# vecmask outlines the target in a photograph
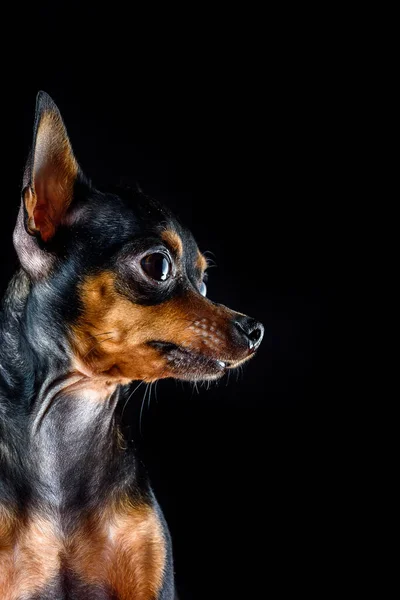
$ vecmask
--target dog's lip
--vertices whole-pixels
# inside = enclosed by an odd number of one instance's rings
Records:
[[[218,367],[222,371],[233,367],[238,364],[231,361],[222,360],[204,355],[200,352],[196,352],[188,348],[169,342],[155,340],[148,342],[148,345],[155,348],[160,351],[164,354],[167,354],[174,351],[178,351],[184,355],[208,361],[213,363],[213,365]]]

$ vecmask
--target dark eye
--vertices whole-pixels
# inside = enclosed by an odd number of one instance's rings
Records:
[[[162,253],[155,253],[148,255],[141,260],[141,265],[146,274],[156,281],[166,281],[170,276],[172,268],[171,262],[168,256]]]

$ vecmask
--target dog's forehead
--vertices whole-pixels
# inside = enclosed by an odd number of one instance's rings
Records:
[[[97,214],[99,219],[112,231],[117,232],[120,237],[123,230],[123,237],[128,241],[137,238],[157,239],[169,249],[176,256],[181,257],[188,266],[195,267],[201,271],[205,269],[206,262],[200,251],[191,231],[181,224],[178,218],[173,214],[171,210],[155,200],[137,192],[121,191],[116,194],[106,194],[107,202],[98,207]]]

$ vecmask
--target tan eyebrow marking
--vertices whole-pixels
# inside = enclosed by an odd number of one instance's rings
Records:
[[[206,258],[205,258],[199,251],[197,260],[196,265],[202,272],[206,270],[208,265]]]
[[[171,230],[164,230],[161,236],[164,242],[168,244],[177,254],[180,258],[183,253],[183,244],[181,239],[179,235],[175,231]]]

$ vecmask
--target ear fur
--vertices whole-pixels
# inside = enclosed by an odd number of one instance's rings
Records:
[[[14,244],[23,269],[35,280],[47,275],[55,260],[55,255],[47,250],[47,244],[55,235],[58,228],[64,219],[73,199],[74,189],[78,177],[83,178],[76,160],[59,110],[49,95],[40,91],[37,97],[33,141],[32,148],[25,169],[21,204],[13,238]]]
[[[23,196],[26,229],[29,234],[40,237],[43,242],[48,242],[54,235],[72,200],[74,187],[79,170],[60,112],[51,98],[44,92],[39,92],[37,97],[33,144],[31,153],[25,170]]]

